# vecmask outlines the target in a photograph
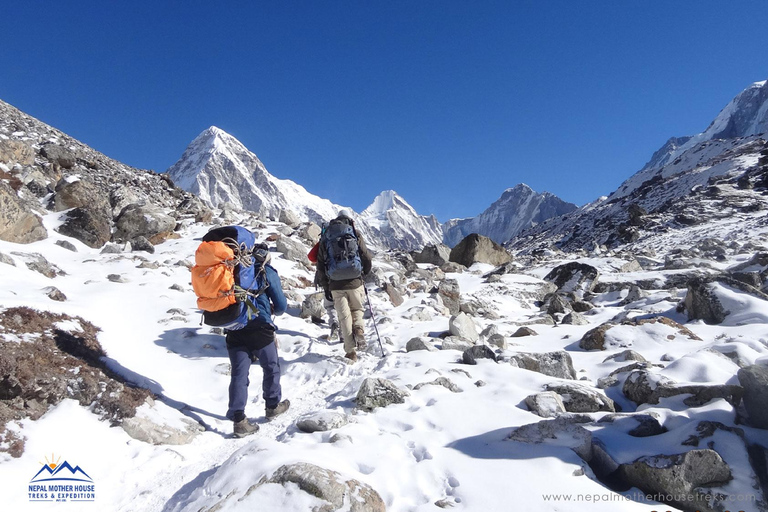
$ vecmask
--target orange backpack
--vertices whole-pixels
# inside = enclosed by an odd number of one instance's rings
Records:
[[[197,304],[199,309],[210,312],[222,310],[236,302],[234,268],[237,263],[234,252],[227,244],[221,241],[207,241],[201,243],[195,253],[195,265],[191,268],[192,286],[197,297]]]

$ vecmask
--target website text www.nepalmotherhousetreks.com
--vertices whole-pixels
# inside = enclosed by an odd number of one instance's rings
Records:
[[[756,496],[751,494],[737,494],[731,495],[680,493],[653,493],[633,492],[628,494],[606,493],[578,494],[542,494],[543,501],[554,502],[565,502],[569,501],[584,502],[643,501],[652,501],[662,503],[675,503],[690,502],[709,503],[720,502],[724,504],[732,504],[736,506],[723,511],[727,512],[741,512],[737,503],[752,503],[756,502]]]

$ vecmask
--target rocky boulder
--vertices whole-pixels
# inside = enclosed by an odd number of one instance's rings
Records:
[[[460,308],[460,290],[458,282],[456,279],[445,279],[438,285],[438,295],[451,314],[455,315],[459,314]]]
[[[435,265],[439,267],[449,261],[451,251],[449,247],[443,244],[434,245],[434,244],[427,245],[419,252],[414,251],[411,254],[415,263],[430,264]]]
[[[609,323],[605,323],[587,331],[584,334],[579,341],[579,347],[585,350],[605,350],[605,333],[616,324]]]
[[[599,277],[599,271],[594,267],[590,265],[578,262],[570,262],[563,265],[557,266],[544,277],[545,280],[553,282],[557,287],[558,293],[564,294],[571,293],[575,295],[578,299],[582,299],[585,293],[592,292]]]
[[[473,343],[477,342],[479,339],[479,335],[473,319],[468,315],[462,312],[461,312],[456,315],[451,317],[449,320],[449,330],[450,334]]]
[[[699,407],[714,399],[723,398],[735,407],[740,403],[744,390],[740,386],[730,385],[682,385],[662,375],[643,369],[639,369],[631,372],[625,381],[622,390],[625,396],[637,404],[658,404],[660,399],[687,394],[692,395],[683,400],[684,404],[690,407]]]
[[[750,424],[756,427],[764,429],[768,429],[768,368],[761,366],[753,365],[739,370],[738,375],[739,381],[744,390],[743,400],[749,419]]]
[[[449,261],[457,263],[468,267],[475,263],[484,263],[496,266],[499,266],[512,261],[512,256],[501,246],[489,238],[483,236],[478,234],[470,234],[451,250]]]
[[[112,237],[116,241],[128,241],[142,235],[151,241],[159,237],[166,236],[174,230],[176,224],[176,220],[162,211],[161,209],[153,206],[137,204],[132,204],[125,207],[120,214],[115,220],[115,232]]]
[[[299,430],[306,433],[322,432],[340,428],[348,423],[348,419],[346,415],[342,413],[331,411],[321,411],[310,413],[303,416],[297,421],[296,425]]]
[[[566,412],[566,408],[560,395],[551,391],[544,392],[531,395],[525,398],[525,402],[528,408],[535,414],[544,418],[554,418]]]
[[[558,383],[546,385],[545,390],[557,393],[562,399],[566,411],[576,413],[586,413],[604,411],[611,412],[615,412],[616,408],[613,400],[601,393],[584,385],[573,383]]]
[[[317,466],[313,464],[300,462],[279,467],[269,478],[265,477],[260,480],[258,484],[249,489],[249,493],[268,483],[283,485],[294,484],[302,492],[328,503],[314,510],[321,512],[333,512],[342,510],[352,512],[386,512],[386,506],[380,495],[370,486],[354,479],[346,479],[340,473]],[[214,507],[217,511],[220,507]]]
[[[77,239],[92,248],[100,248],[110,240],[111,236],[111,219],[108,210],[102,209],[94,209],[86,207],[72,209],[72,210],[66,213],[65,221],[55,230],[64,235]]]
[[[570,356],[565,350],[545,353],[519,353],[510,357],[510,364],[516,367],[544,374],[553,377],[574,380],[576,379],[576,373]]]
[[[72,169],[76,163],[76,156],[70,149],[53,143],[42,145],[40,151],[40,155],[48,160],[54,165],[64,169]]]
[[[618,476],[628,484],[639,489],[648,494],[653,494],[662,497],[661,501],[688,511],[714,511],[699,488],[719,487],[729,482],[732,478],[731,470],[718,453],[709,449],[703,449],[672,455],[659,455],[642,457],[630,464],[621,464],[618,469]],[[675,499],[675,495],[685,497],[684,499]],[[694,496],[696,499],[688,500],[688,496]]]
[[[67,210],[73,208],[85,207],[97,209],[109,209],[109,204],[102,196],[99,190],[87,179],[71,179],[61,179],[56,185],[53,196],[49,203],[49,209],[57,212]]]
[[[478,359],[491,359],[489,360],[497,361],[496,355],[492,349],[485,345],[476,345],[478,346],[473,346],[465,350],[462,355],[462,362],[465,364],[476,365]]]
[[[726,275],[720,275],[712,277],[701,277],[692,279],[687,285],[687,292],[683,305],[689,319],[700,319],[709,324],[721,324],[732,311],[727,310],[719,296],[718,285],[729,287],[741,293],[746,293],[764,300],[768,301],[768,296],[756,288]]]
[[[356,398],[356,405],[358,409],[369,411],[379,407],[385,407],[392,404],[400,404],[405,402],[405,397],[410,396],[407,391],[399,389],[395,384],[388,380],[381,378],[366,378],[359,389]]]
[[[27,203],[21,199],[16,191],[4,180],[0,178],[0,240],[17,243],[26,244],[45,239],[48,235],[47,231],[43,225],[41,217],[35,214],[33,205]]]

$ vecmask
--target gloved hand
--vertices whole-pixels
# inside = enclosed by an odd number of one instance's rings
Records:
[[[333,300],[333,298],[330,290],[329,289],[325,289],[325,297],[327,300],[332,302]]]

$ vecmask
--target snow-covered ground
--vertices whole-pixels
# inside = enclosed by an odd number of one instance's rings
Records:
[[[178,426],[186,416],[208,427],[187,445],[152,445],[133,439],[122,429],[98,420],[87,408],[67,399],[37,421],[24,420],[15,426],[27,440],[21,458],[0,457],[3,510],[197,511],[212,510],[306,511],[323,502],[295,487],[273,484],[251,487],[286,463],[309,462],[367,484],[377,491],[390,511],[435,511],[437,502],[454,510],[643,511],[674,508],[643,500],[636,488],[618,495],[596,480],[585,462],[570,447],[505,441],[513,428],[542,420],[527,409],[524,399],[559,379],[484,358],[475,365],[461,364],[461,353],[454,350],[405,352],[405,344],[415,336],[435,336],[447,330],[449,317],[432,308],[429,293],[414,293],[396,308],[382,291],[368,287],[384,351],[382,357],[370,317],[367,321],[370,348],[355,365],[344,363],[341,344],[326,341],[327,327],[299,318],[296,306],[277,319],[284,397],[291,400],[291,410],[270,422],[265,421],[259,365],[252,366],[248,415],[260,421],[260,432],[245,439],[232,438],[232,424],[225,419],[229,364],[223,338],[200,324],[187,267],[177,262],[190,261],[206,226],[190,225],[180,230],[181,238],[158,245],[155,253],[101,254],[71,238],[77,253],[54,244],[63,237],[49,228],[50,238],[25,246],[0,241],[0,251],[14,259],[16,266],[0,262],[0,307],[25,306],[82,317],[102,329],[99,338],[113,369],[159,396],[153,408],[142,406],[141,414]],[[665,325],[619,326],[609,333],[610,350],[590,352],[577,348],[582,334],[626,310],[619,303],[627,291],[602,294],[586,325],[532,325],[538,336],[515,338],[503,355],[569,350],[580,383],[594,387],[598,379],[629,363],[604,362],[609,355],[631,347],[653,362],[667,366],[659,373],[681,383],[734,384],[738,366],[715,353],[735,350],[749,363],[768,361],[768,303],[734,293],[740,316],[748,321],[713,325],[687,321],[674,310],[684,291],[655,291],[636,305],[635,314],[662,313],[685,325],[704,341],[676,335]],[[668,433],[641,439],[607,428],[601,440],[629,462],[642,455],[680,453],[679,444],[702,417],[734,426],[735,411],[724,399],[691,409],[677,396],[639,409],[658,414]],[[493,306],[500,319],[474,318],[479,332],[493,323],[507,337],[540,311],[523,292],[535,290],[548,269],[532,269],[530,274],[507,274],[493,284],[480,277],[492,267],[475,264],[468,272],[447,275],[459,281],[463,301],[473,297]],[[42,463],[63,459],[87,472],[97,489],[94,502],[47,503],[31,501],[27,487]],[[367,412],[357,411],[354,399],[365,377],[382,377],[404,389],[434,380],[438,375],[447,377],[462,390],[458,393],[436,384],[410,390],[405,402]],[[346,414],[349,424],[329,432],[303,433],[295,426],[298,418],[323,410]],[[66,273],[51,279],[26,268],[20,253],[40,253]],[[313,277],[307,270],[273,252],[273,264],[283,278]],[[739,424],[750,440],[768,447],[768,432]],[[736,449],[727,461],[735,473],[750,470]],[[44,289],[54,285],[69,298],[64,302],[50,301]],[[426,307],[433,320],[408,320],[415,307]],[[607,393],[628,411],[635,405],[611,387]],[[735,494],[750,492],[743,479],[733,482]],[[274,223],[256,234],[261,238],[277,230]],[[158,268],[138,268],[143,260],[159,263]],[[50,214],[45,223],[51,228],[60,214]],[[739,503],[739,510],[757,510],[752,503]],[[125,282],[109,281],[109,274],[120,274]]]

